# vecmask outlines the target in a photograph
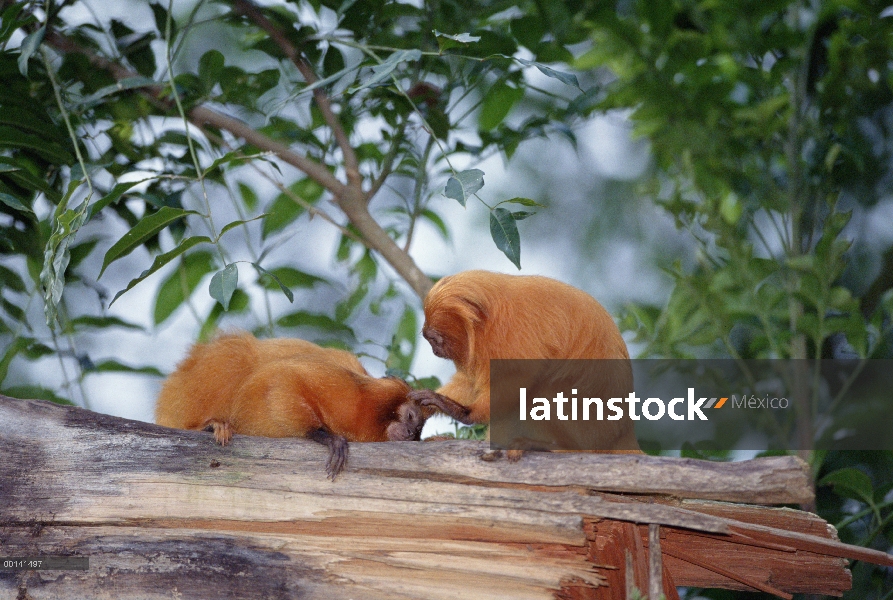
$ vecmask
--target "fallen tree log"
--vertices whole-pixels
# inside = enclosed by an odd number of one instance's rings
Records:
[[[632,579],[640,590],[647,590],[648,524],[659,524],[665,589],[671,599],[674,585],[767,590],[784,597],[796,592],[840,594],[850,586],[845,556],[893,565],[891,556],[838,543],[833,529],[815,515],[787,509],[722,502],[795,503],[811,498],[807,466],[795,457],[778,457],[728,464],[648,456],[527,453],[518,464],[499,459],[481,442],[351,444],[348,467],[333,483],[324,477],[325,448],[307,440],[235,437],[231,446],[217,446],[209,433],[180,431],[33,400],[16,400],[0,396],[0,546],[4,557],[88,556],[87,571],[0,570],[0,589],[33,598],[288,597],[417,598],[625,598],[626,551],[634,557]]]

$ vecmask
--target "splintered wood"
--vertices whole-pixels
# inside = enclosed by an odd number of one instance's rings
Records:
[[[815,515],[792,510],[730,503],[794,503],[810,499],[806,465],[792,456],[729,464],[629,455],[526,453],[519,463],[480,460],[489,448],[481,442],[351,444],[348,467],[333,483],[324,477],[325,447],[305,440],[237,437],[226,448],[215,444],[210,433],[179,431],[37,401],[0,398],[0,553],[7,557],[74,555],[90,557],[87,571],[0,571],[0,596],[44,598],[270,598],[313,597],[360,598],[626,598],[627,554],[631,555],[630,581],[641,591],[649,590],[649,523],[659,527],[661,582],[668,599],[676,598],[674,585],[767,590],[783,598],[798,592],[839,595],[850,586],[846,557],[893,565],[889,555],[837,543],[833,529]]]

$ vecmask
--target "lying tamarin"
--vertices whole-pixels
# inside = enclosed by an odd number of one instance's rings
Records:
[[[432,407],[465,424],[490,423],[490,359],[623,359],[611,373],[612,381],[599,383],[612,389],[632,389],[632,374],[627,348],[618,328],[606,310],[590,295],[567,284],[543,276],[517,276],[477,270],[471,270],[442,278],[431,288],[424,301],[425,322],[422,332],[436,356],[453,360],[457,371],[448,383],[435,392],[422,389],[409,395],[426,407]],[[639,451],[630,419],[599,422],[595,432],[597,447],[603,451]]]
[[[348,453],[347,441],[397,441],[418,440],[425,419],[417,402],[407,398],[411,387],[397,378],[375,378],[369,375],[355,356],[347,351],[322,347],[300,339],[259,340],[247,333],[221,335],[209,342],[196,344],[163,385],[154,414],[158,424],[175,428],[213,431],[215,440],[222,445],[229,442],[233,433],[272,437],[305,437],[327,445],[330,452],[326,470],[331,479],[343,469]]]

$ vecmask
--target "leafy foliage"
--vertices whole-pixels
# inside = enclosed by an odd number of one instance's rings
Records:
[[[565,131],[584,114],[573,102],[581,94],[577,77],[550,63],[571,59],[567,46],[585,40],[586,32],[569,12],[501,1],[483,4],[452,0],[433,10],[404,3],[313,1],[261,7],[245,0],[216,3],[197,1],[188,8],[158,0],[136,8],[140,13],[128,19],[70,10],[79,2],[14,2],[0,0],[0,248],[2,265],[0,335],[9,340],[0,387],[15,359],[38,360],[55,354],[67,369],[61,390],[46,390],[88,404],[81,382],[88,374],[111,371],[147,374],[151,369],[92,359],[81,340],[106,328],[127,326],[107,311],[123,304],[134,287],[157,286],[149,323],[162,327],[185,311],[192,315],[200,338],[231,322],[267,335],[282,331],[354,348],[371,342],[388,368],[407,371],[416,347],[414,303],[380,267],[387,262],[420,294],[429,285],[409,254],[419,221],[449,236],[439,208],[448,196],[464,203],[476,197],[490,209],[494,242],[519,269],[521,237],[514,222],[534,212],[506,210],[483,189],[484,173],[473,165],[496,151],[510,157],[521,143],[554,127]],[[295,232],[312,230],[311,239],[321,239],[337,234],[336,267],[323,277],[301,257],[316,253]],[[530,84],[533,71],[567,88],[563,97]],[[396,333],[371,333],[366,315],[381,316]],[[30,340],[41,340],[48,353],[33,354]],[[45,305],[46,326],[30,307]],[[71,298],[94,295],[92,306]]]
[[[531,198],[494,198],[479,167],[493,153],[510,160],[522,142],[555,132],[576,143],[575,125],[594,113],[621,112],[651,144],[655,172],[641,192],[661,204],[698,249],[693,261],[665,261],[671,292],[667,304],[634,304],[623,321],[649,356],[816,357],[893,355],[893,250],[868,237],[858,222],[887,196],[890,183],[893,27],[890,10],[868,0],[724,3],[668,0],[597,3],[446,0],[435,3],[315,0],[257,6],[247,0],[137,3],[129,21],[80,10],[80,1],[0,2],[0,392],[89,404],[84,379],[122,372],[158,376],[153,366],[127,365],[89,342],[106,331],[139,335],[191,316],[199,340],[226,326],[244,326],[262,335],[294,334],[373,355],[391,372],[430,388],[438,382],[408,373],[418,338],[417,302],[405,288],[422,295],[430,281],[411,258],[423,222],[448,240],[444,203],[478,201],[487,208],[492,242],[520,269],[522,236],[517,224],[543,207]],[[813,465],[819,484],[818,508],[841,528],[843,539],[887,548],[892,542],[888,456],[814,454]],[[33,382],[26,363],[52,360],[61,365],[65,382],[52,388]],[[890,576],[865,568],[857,573],[855,597],[877,597]],[[128,291],[155,285],[154,301],[143,322]],[[135,314],[122,319],[109,311],[111,304]],[[481,431],[457,430],[456,437],[479,436]]]
[[[637,133],[649,139],[657,168],[644,192],[657,199],[696,245],[695,261],[686,265],[679,259],[665,266],[673,285],[667,305],[631,305],[623,323],[644,346],[645,356],[761,358],[890,358],[893,323],[892,253],[852,224],[885,198],[891,179],[890,115],[893,104],[893,23],[884,7],[872,2],[831,2],[706,3],[657,1],[599,5],[589,10],[592,46],[573,62],[580,69],[609,69],[615,79],[599,95],[592,110],[627,111]],[[887,550],[893,542],[888,478],[880,474],[890,459],[889,453],[862,454],[814,452],[810,457],[819,482],[818,508],[845,529],[841,537]],[[852,598],[886,597],[891,575],[868,567],[859,571]],[[813,414],[798,413],[798,426],[813,436]],[[880,266],[880,270],[853,268],[859,255]]]

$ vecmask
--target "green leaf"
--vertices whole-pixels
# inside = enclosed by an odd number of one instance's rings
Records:
[[[198,74],[199,79],[204,85],[206,90],[210,91],[219,80],[225,64],[225,60],[223,54],[217,50],[212,49],[203,54],[199,61]]]
[[[224,310],[228,310],[230,300],[238,285],[238,270],[236,264],[233,263],[228,265],[222,270],[215,273],[211,280],[209,287],[209,292],[212,298],[216,300],[223,306]]]
[[[255,263],[251,264],[262,274],[267,276],[273,280],[287,297],[290,303],[294,303],[294,295],[292,291],[286,286],[283,283],[275,274],[268,271]]]
[[[126,329],[141,330],[145,330],[142,326],[129,322],[114,316],[94,316],[86,315],[71,319],[70,324],[75,330],[88,328],[101,329],[112,327],[121,327]]]
[[[366,250],[360,260],[355,264],[351,270],[351,272],[359,275],[361,282],[368,283],[376,277],[378,272],[378,266],[372,254],[369,250]]]
[[[441,53],[449,49],[456,47],[462,47],[480,40],[480,36],[474,36],[468,33],[452,35],[433,30],[435,36]]]
[[[203,277],[212,271],[213,259],[209,252],[198,251],[183,258],[177,270],[172,273],[170,277],[163,282],[158,291],[153,312],[154,323],[158,325],[164,321],[192,294]]]
[[[115,372],[128,373],[138,373],[152,375],[159,377],[164,377],[163,373],[155,367],[148,366],[136,367],[125,364],[113,359],[108,359],[95,364],[85,372],[88,373]]]
[[[250,162],[251,158],[257,158],[245,156],[242,152],[237,150],[227,153],[214,161],[208,168],[204,169],[203,173],[206,177],[214,172],[219,167],[232,163],[238,165]]]
[[[340,302],[336,305],[335,316],[336,320],[340,321],[344,321],[349,318],[354,311],[368,294],[369,286],[367,282],[361,281],[354,291],[344,300]]]
[[[541,18],[539,18],[533,14],[527,14],[511,21],[510,29],[513,36],[524,46],[532,50],[539,44],[546,32],[546,25]]]
[[[28,345],[23,349],[22,354],[29,360],[37,360],[48,356],[52,356],[56,354],[56,350],[45,345],[35,340],[31,339]]]
[[[304,94],[320,87],[326,86],[332,83],[336,82],[358,70],[363,66],[362,63],[358,63],[358,64],[346,67],[324,78],[319,79],[312,84],[305,87],[301,88],[299,92],[292,97],[296,98]],[[346,81],[344,85],[351,83]],[[351,77],[351,81],[356,77]],[[336,88],[342,86],[335,86]]]
[[[44,38],[46,30],[45,26],[41,26],[39,29],[26,36],[21,43],[20,50],[20,55],[18,59],[18,68],[23,77],[28,77],[28,61],[33,54],[37,51]]]
[[[248,210],[252,211],[256,208],[258,200],[257,195],[253,189],[243,182],[239,182],[238,186],[243,202]]]
[[[456,200],[464,207],[469,197],[481,189],[484,184],[484,172],[478,169],[471,169],[460,172],[449,178],[444,190],[443,195]]]
[[[24,310],[17,305],[0,296],[0,306],[4,309],[7,314],[20,324],[27,325],[27,316]]]
[[[28,133],[19,128],[0,125],[0,145],[27,149],[33,151],[48,161],[58,164],[70,164],[75,161],[73,155],[64,147],[53,140],[49,140],[42,136]]]
[[[43,177],[37,177],[21,166],[23,161],[17,161],[5,156],[0,155],[0,166],[7,165],[17,168],[7,172],[10,179],[28,190],[35,191],[39,191],[45,194],[53,204],[58,204],[62,199],[62,195],[51,186],[47,182]]]
[[[406,62],[416,61],[420,59],[422,55],[421,51],[417,49],[400,50],[393,53],[384,61],[378,65],[372,67],[373,75],[351,90],[353,92],[375,85],[389,77],[391,74],[401,63]]]
[[[26,285],[19,275],[14,271],[0,264],[0,289],[8,289],[15,292],[24,293],[27,291]]]
[[[33,214],[33,210],[29,207],[24,204],[16,197],[6,193],[0,192],[0,202],[1,202],[14,209],[19,211]]]
[[[54,391],[48,389],[40,386],[22,385],[24,386],[16,386],[2,389],[2,393],[11,397],[18,398],[37,399],[50,401],[57,404],[75,406],[74,403],[57,395]]]
[[[743,205],[739,200],[737,194],[733,193],[725,194],[720,202],[719,212],[722,217],[728,224],[733,225],[738,222],[743,212]]]
[[[218,235],[218,238],[223,236],[226,233],[234,228],[251,222],[266,217],[266,214],[263,214],[256,217],[250,219],[244,220],[239,220],[229,223],[223,227]]]
[[[510,213],[515,221],[523,220],[536,214],[536,212],[528,211],[515,211]]]
[[[211,238],[204,236],[193,236],[185,239],[174,249],[166,253],[156,256],[150,268],[144,271],[136,278],[130,281],[125,289],[119,291],[114,297],[109,306],[110,306],[122,295],[154,273],[174,259],[197,245],[205,243],[212,243]]]
[[[290,195],[282,193],[275,199],[267,209],[264,218],[262,228],[262,238],[265,239],[272,234],[281,230],[296,220],[305,211],[304,207],[297,203]],[[309,203],[314,203],[321,197],[324,190],[319,184],[305,177],[288,187],[293,194]]]
[[[145,179],[141,179],[137,181],[128,181],[124,183],[116,183],[109,193],[90,205],[90,218],[97,213],[110,204],[117,202],[127,192],[133,187],[151,180],[155,177],[148,177]]]
[[[73,269],[86,259],[96,246],[99,240],[95,239],[90,239],[69,248],[70,261],[69,262],[68,269]]]
[[[191,214],[199,214],[195,211],[165,206],[156,212],[139,220],[137,224],[107,251],[99,274],[100,278],[107,267],[113,262],[127,255],[141,245],[148,239],[175,221]]]
[[[497,207],[490,212],[490,226],[491,236],[497,246],[520,271],[520,237],[515,220],[511,212],[503,208]]]
[[[269,236],[283,229],[297,219],[304,211],[303,207],[287,196],[283,194],[276,198],[273,203],[269,206],[265,214],[262,226],[262,239],[266,239]]]
[[[874,490],[871,480],[867,474],[860,470],[855,468],[843,468],[828,474],[819,481],[819,485],[829,485],[833,486],[836,493],[845,497],[856,499],[866,503],[870,505],[874,505]]]
[[[82,182],[74,179],[69,184],[66,194],[62,197],[53,214],[53,231],[44,248],[43,265],[40,274],[40,281],[44,291],[44,309],[47,323],[51,328],[55,327],[57,315],[56,308],[61,299],[65,283],[65,273],[70,260],[69,248],[81,226],[86,222],[88,215],[87,198],[74,210],[67,208],[71,198]]]
[[[9,365],[18,353],[24,350],[29,345],[30,340],[26,338],[16,337],[8,347],[2,357],[0,357],[0,384],[4,381],[8,373]]]
[[[522,197],[517,197],[504,201],[499,204],[508,203],[517,204],[528,207],[536,207],[545,208],[545,205],[539,203],[531,199]]]
[[[6,42],[16,30],[28,22],[18,18],[20,13],[26,7],[25,3],[11,3],[5,11],[0,16],[0,42]]]
[[[79,102],[82,107],[87,108],[99,103],[100,100],[108,96],[122,91],[158,85],[156,81],[147,77],[138,76],[132,77],[124,78],[111,85],[103,87]]]
[[[540,63],[518,58],[516,60],[526,66],[534,66],[542,73],[547,76],[558,80],[567,85],[581,89],[578,81],[575,75],[555,70]]]
[[[277,325],[284,328],[301,327],[312,327],[326,331],[336,333],[347,333],[353,336],[353,332],[347,325],[338,322],[326,315],[320,314],[310,313],[306,311],[298,311],[279,318],[277,321]]]
[[[436,213],[431,210],[426,208],[421,211],[421,216],[431,222],[440,233],[444,239],[449,239],[449,231],[443,219]]]
[[[832,171],[834,167],[838,157],[842,151],[842,147],[840,143],[834,143],[829,149],[825,157],[824,162],[826,170],[830,172]]]
[[[326,279],[289,267],[279,267],[269,270],[264,270],[264,273],[278,279],[278,282],[262,277],[260,282],[266,289],[275,289],[280,286],[284,285],[289,288],[297,287],[298,288],[308,289],[313,287],[318,283],[328,283]]]
[[[500,81],[493,85],[484,97],[479,118],[479,128],[484,131],[490,131],[503,122],[517,101],[523,97],[524,93],[523,89],[509,86],[506,82]]]
[[[198,336],[198,340],[202,342],[210,340],[215,332],[219,329],[219,323],[225,312],[231,314],[244,312],[248,309],[250,302],[249,295],[240,289],[236,289],[231,298],[229,307],[226,311],[219,302],[215,302],[208,316],[203,323]]]
[[[404,310],[401,320],[393,337],[389,350],[389,354],[386,364],[389,370],[398,369],[402,371],[409,372],[416,349],[419,327],[416,312],[412,307],[407,306]]]

